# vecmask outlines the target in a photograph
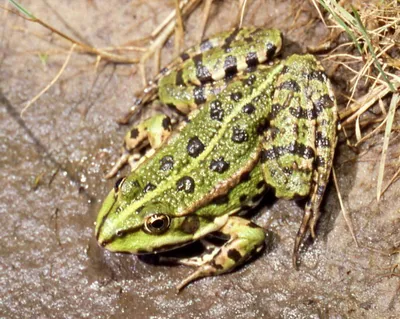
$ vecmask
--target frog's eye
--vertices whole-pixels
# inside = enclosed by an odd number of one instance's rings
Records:
[[[115,184],[114,187],[115,192],[117,193],[122,185],[126,179],[126,177],[122,177],[118,179]]]
[[[148,216],[145,221],[144,226],[145,231],[151,234],[161,234],[163,233],[169,228],[170,224],[170,217],[164,214],[158,213]]]

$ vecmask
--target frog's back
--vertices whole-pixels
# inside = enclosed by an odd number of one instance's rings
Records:
[[[160,149],[150,158],[137,168],[133,174],[127,179],[137,179],[143,190],[136,199],[138,207],[148,202],[166,202],[176,210],[171,214],[184,215],[194,211],[205,205],[219,199],[228,200],[224,196],[251,172],[258,161],[261,130],[266,123],[270,107],[270,98],[275,76],[279,73],[280,65],[265,70],[269,67],[242,75],[242,80],[233,82],[217,97],[213,98],[194,114],[190,117],[188,122],[182,129],[171,136],[166,145]]]

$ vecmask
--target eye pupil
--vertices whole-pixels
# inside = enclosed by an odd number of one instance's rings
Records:
[[[163,233],[168,230],[168,229],[170,225],[170,219],[168,215],[158,213],[152,215],[148,217],[147,218],[144,225],[144,231],[151,234],[159,234]]]
[[[153,226],[151,227],[158,229],[162,228],[164,224],[164,220],[160,219],[153,221],[151,225]]]

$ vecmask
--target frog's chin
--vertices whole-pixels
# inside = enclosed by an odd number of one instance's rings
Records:
[[[174,240],[163,239],[157,242],[156,240],[146,240],[140,236],[137,238],[134,236],[121,241],[117,238],[113,238],[113,240],[106,240],[102,241],[101,238],[98,242],[100,246],[107,250],[112,252],[133,254],[138,255],[155,254],[162,253],[174,250],[180,248],[189,244],[195,240],[191,239],[182,240],[182,242],[178,242],[175,238]],[[148,243],[144,246],[143,243]]]

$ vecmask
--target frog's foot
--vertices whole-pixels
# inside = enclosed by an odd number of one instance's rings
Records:
[[[121,168],[128,163],[131,165],[132,170],[134,170],[140,162],[151,155],[154,151],[161,146],[166,139],[170,136],[172,127],[172,122],[170,118],[163,114],[157,114],[132,127],[125,137],[124,141],[122,154],[110,171],[105,176],[105,178],[110,178],[116,175]],[[147,150],[144,156],[142,156],[142,151],[150,144],[151,148]]]
[[[295,241],[293,259],[293,263],[297,266],[298,252],[299,248],[308,230],[315,238],[315,226],[320,215],[319,208],[330,174],[336,141],[336,127],[337,117],[336,104],[332,89],[323,69],[313,56],[309,55],[302,56],[294,55],[283,62],[283,71],[276,81],[268,129],[264,132],[263,149],[261,156],[261,164],[265,181],[274,189],[277,197],[289,199],[309,196],[302,222]]]
[[[203,240],[200,240],[205,249],[201,256],[186,258],[177,258],[172,260],[177,264],[185,265],[186,266],[198,268],[199,267],[206,263],[211,261],[220,250],[220,247],[217,246],[208,242],[208,241],[201,239]]]
[[[142,109],[142,107],[150,102],[155,100],[157,97],[157,83],[155,82],[149,82],[148,86],[144,88],[140,96],[136,98],[133,104],[125,115],[117,120],[118,123],[124,125],[128,124],[131,118],[135,115],[139,114]]]
[[[231,271],[262,249],[266,235],[263,229],[249,221],[239,217],[234,216],[229,218],[227,222],[219,231],[230,238],[222,247],[215,247],[200,257],[189,258],[178,261],[185,265],[198,267],[198,269],[184,280],[177,286],[177,290],[179,291],[191,282],[200,278],[222,274]]]

